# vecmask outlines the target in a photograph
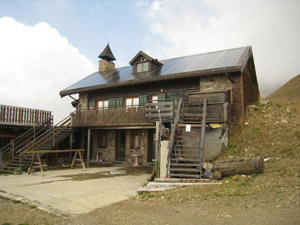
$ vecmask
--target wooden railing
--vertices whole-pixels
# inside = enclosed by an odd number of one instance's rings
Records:
[[[132,108],[111,108],[103,109],[83,110],[75,112],[71,114],[72,118],[72,126],[114,126],[137,125],[148,124],[148,120],[145,116],[145,107],[134,107]]]
[[[170,139],[168,145],[167,166],[166,164],[167,171],[167,177],[169,174],[169,168],[171,153],[174,146],[175,140],[175,136],[176,128],[180,118],[181,112],[182,103],[182,99],[181,97],[177,106],[177,109],[174,122],[171,129]]]
[[[154,122],[158,121],[162,122],[172,121],[174,118],[173,101],[165,101],[163,102],[155,102],[157,103],[150,102],[146,103],[145,108],[145,112],[146,112],[145,116],[147,117],[149,122]]]
[[[53,125],[53,117],[51,111],[48,111],[35,109],[20,107],[5,105],[0,105],[0,124],[24,125],[26,126],[43,125],[49,125],[49,126]]]

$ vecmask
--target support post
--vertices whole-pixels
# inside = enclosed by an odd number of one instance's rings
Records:
[[[70,140],[70,149],[72,149],[73,135],[73,130],[71,131]],[[72,153],[71,151],[69,154],[69,161],[71,161]]]
[[[155,143],[155,162],[156,172],[157,174],[155,175],[159,176],[160,172],[159,174],[159,168],[160,162],[159,158],[160,152],[159,152],[160,136],[160,122],[156,122],[156,126]]]
[[[91,131],[91,130],[92,129],[88,128],[88,139],[87,154],[87,164],[86,162],[87,166],[88,167],[89,167],[90,159],[90,141],[91,137],[90,139]]]

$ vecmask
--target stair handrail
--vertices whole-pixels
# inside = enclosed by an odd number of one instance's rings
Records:
[[[39,140],[44,137],[44,136],[50,132],[56,127],[62,126],[64,124],[69,120],[70,120],[70,115],[68,116],[59,122],[54,126],[53,126],[47,130],[39,136],[34,140],[33,140],[18,151],[17,150],[16,154],[19,154],[19,152],[22,157],[27,151],[26,152],[22,152],[25,151],[23,150],[27,148],[35,142]]]
[[[202,173],[201,175],[203,154],[204,145],[205,133],[206,125],[207,107],[207,99],[204,99],[203,102],[203,110],[202,114],[201,129],[201,134],[199,146],[199,164],[198,168],[200,173],[199,176],[200,179],[202,175]]]
[[[32,132],[37,127],[42,127],[48,124],[51,124],[51,120],[53,120],[53,116],[51,116],[47,122],[41,125],[35,125],[31,128],[16,138],[11,142],[6,145],[0,149],[0,151],[2,155],[2,157],[5,157],[6,155],[9,151],[4,152],[4,150],[5,150],[9,149],[13,142],[13,146],[16,146],[16,142],[17,142],[28,134]],[[14,152],[14,149],[13,150]]]
[[[175,118],[173,125],[171,129],[170,140],[169,138],[168,149],[169,149],[167,157],[167,165],[166,165],[168,173],[170,171],[168,170],[170,158],[172,149],[173,149],[175,141],[174,143],[174,141],[176,128],[179,121],[181,112],[182,98],[180,98],[178,104],[176,113]],[[168,174],[167,175],[168,177]]]

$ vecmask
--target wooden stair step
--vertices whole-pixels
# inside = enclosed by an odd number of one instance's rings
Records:
[[[180,163],[172,163],[170,164],[171,168],[173,166],[192,166],[190,167],[195,166],[199,166],[199,164],[194,164]]]
[[[188,177],[199,178],[199,175],[193,174],[181,174],[177,173],[179,174],[169,174],[170,177]]]
[[[190,168],[170,168],[170,171],[187,172],[199,172],[199,170],[198,169]]]
[[[199,159],[189,159],[183,158],[185,159],[174,158],[176,159],[172,158],[171,160],[184,161],[197,161],[198,163]]]

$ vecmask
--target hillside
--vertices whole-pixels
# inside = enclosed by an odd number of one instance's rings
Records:
[[[285,84],[267,97],[267,99],[268,99],[274,102],[282,103],[286,103],[292,105],[293,103],[294,107],[294,111],[295,109],[298,113],[299,116],[300,114],[300,74],[290,80]]]
[[[299,100],[300,98],[300,74],[290,80],[285,84],[267,97],[267,99],[269,99],[273,101],[290,101]]]

